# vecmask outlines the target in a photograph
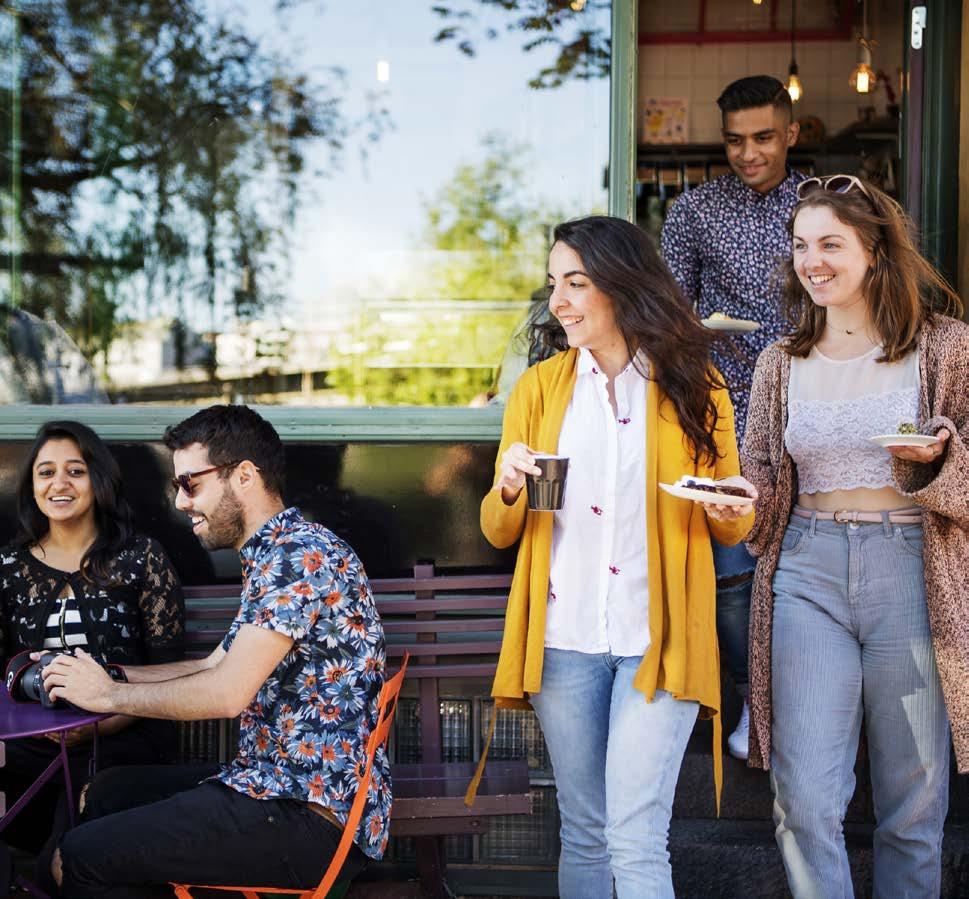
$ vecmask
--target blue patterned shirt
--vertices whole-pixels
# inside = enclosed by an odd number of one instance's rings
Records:
[[[790,171],[784,181],[765,195],[745,186],[733,172],[703,184],[681,195],[671,206],[664,223],[661,242],[663,258],[688,298],[694,302],[701,319],[719,311],[734,318],[757,320],[762,326],[758,331],[736,334],[719,334],[713,349],[713,360],[726,381],[734,407],[738,444],[742,441],[753,371],[759,352],[786,332],[781,310],[781,283],[773,278],[778,262],[792,253],[787,224],[796,202],[797,185],[805,178],[800,172]]]
[[[364,568],[351,547],[326,528],[305,520],[297,508],[289,508],[270,519],[241,549],[243,583],[241,607],[222,644],[227,652],[243,623],[282,633],[293,639],[293,646],[242,713],[237,755],[216,777],[228,786],[255,798],[289,798],[321,804],[344,822],[356,793],[359,771],[365,763],[367,737],[376,723],[378,697],[386,671],[384,634]],[[374,762],[372,783],[355,842],[369,857],[380,858],[386,849],[392,796],[388,759],[381,748]]]

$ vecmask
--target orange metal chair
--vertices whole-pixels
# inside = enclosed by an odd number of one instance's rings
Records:
[[[405,654],[399,671],[384,683],[379,696],[377,724],[368,739],[365,770],[361,776],[355,798],[350,810],[339,845],[323,878],[317,887],[303,890],[265,886],[261,887],[194,885],[172,883],[177,899],[194,899],[190,889],[216,890],[241,893],[245,899],[260,899],[259,893],[286,894],[294,895],[302,899],[324,899],[337,880],[351,846],[360,821],[372,777],[372,767],[377,749],[387,744],[397,706],[397,702],[410,655]]]

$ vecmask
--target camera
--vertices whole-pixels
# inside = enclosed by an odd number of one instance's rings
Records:
[[[45,708],[77,708],[63,699],[51,699],[44,687],[43,676],[43,669],[60,655],[73,655],[68,651],[45,651],[37,661],[31,661],[29,650],[20,653],[11,658],[6,667],[5,680],[8,693],[11,699],[20,702],[38,702]],[[92,657],[115,681],[126,681],[127,679],[121,666]]]
[[[45,652],[38,661],[32,663],[25,668],[19,680],[19,688],[24,700],[40,702],[43,707],[48,708],[66,707],[67,703],[62,700],[51,699],[44,687],[42,673],[44,668],[54,660],[59,653],[55,652]]]

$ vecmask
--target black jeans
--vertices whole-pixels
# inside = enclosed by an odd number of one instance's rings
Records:
[[[217,782],[199,782],[219,770],[217,765],[120,767],[98,774],[88,791],[82,823],[64,836],[60,846],[63,875],[61,895],[67,899],[172,899],[171,881],[195,884],[312,888],[319,883],[339,843],[341,831],[302,802],[290,799],[253,799]],[[367,858],[355,845],[343,866],[342,879],[352,877],[362,868]]]
[[[173,722],[141,720],[114,735],[99,737],[99,766],[102,770],[124,764],[159,764],[169,761],[174,756],[175,730]],[[32,853],[38,852],[53,831],[58,835],[67,829],[63,773],[59,773],[39,791],[0,835],[5,843]],[[6,763],[0,770],[0,790],[4,790],[8,809],[22,795],[60,752],[59,742],[29,737],[6,742]],[[89,770],[93,744],[85,743],[68,750],[73,795],[70,799],[76,809],[79,794],[90,778]]]
[[[61,771],[36,794],[0,834],[0,896],[6,896],[10,869],[8,845],[38,855],[35,880],[47,890],[53,885],[49,878],[50,859],[61,836],[69,828],[68,802],[76,808],[79,794],[90,778],[91,744],[86,743],[67,750],[72,784],[72,797],[65,796],[63,775]],[[122,731],[99,739],[99,767],[103,769],[125,764],[155,764],[164,762],[173,757],[176,731],[173,722],[144,719],[136,722]],[[9,809],[60,752],[59,744],[45,739],[24,738],[6,742],[6,765],[0,769],[0,789],[5,792]]]

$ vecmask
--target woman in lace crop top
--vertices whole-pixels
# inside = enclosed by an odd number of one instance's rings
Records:
[[[757,363],[742,459],[744,474],[758,487],[757,518],[747,543],[758,558],[751,610],[751,765],[773,769],[776,833],[793,896],[853,895],[841,824],[854,787],[853,771],[861,721],[865,722],[878,824],[874,838],[874,895],[939,895],[941,839],[948,794],[950,717],[961,770],[969,761],[969,720],[964,673],[969,667],[969,630],[947,633],[969,610],[969,517],[965,509],[969,401],[964,358],[969,349],[969,327],[931,310],[936,299],[958,314],[960,300],[914,246],[907,217],[895,201],[851,175],[805,180],[791,220],[792,260],[782,263],[793,336],[766,349]],[[870,437],[898,432],[903,423],[912,423],[929,438],[927,446],[877,445]]]
[[[21,469],[17,490],[18,532],[13,542],[0,550],[0,632],[4,661],[25,650],[82,649],[104,660],[125,665],[177,661],[183,656],[184,606],[180,583],[172,564],[156,541],[132,531],[132,513],[121,493],[121,472],[112,454],[92,430],[75,421],[56,421],[42,426]],[[99,726],[99,766],[154,763],[169,760],[175,745],[173,724],[114,715]],[[0,770],[0,785],[10,806],[60,751],[57,740],[40,737],[6,742],[6,763]],[[50,836],[61,785],[52,783],[35,796],[3,834],[5,842],[36,852]],[[68,736],[72,784],[78,793],[87,780],[91,733],[76,729]],[[0,845],[0,896],[3,892],[5,846]]]

